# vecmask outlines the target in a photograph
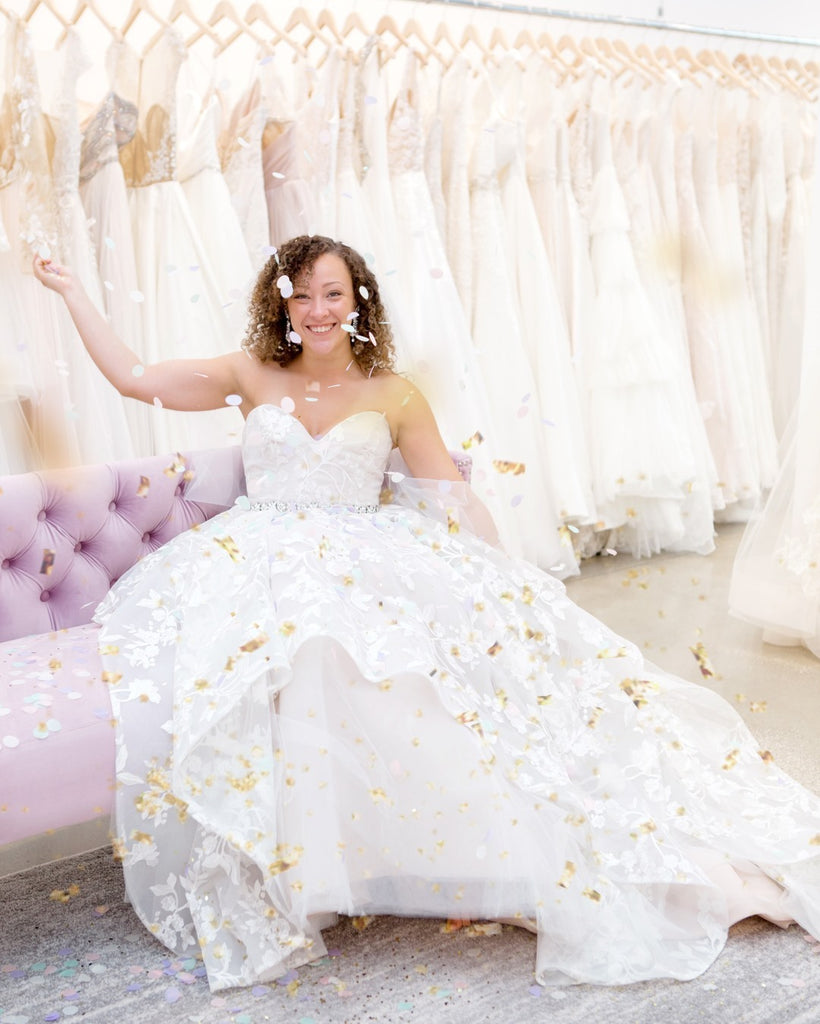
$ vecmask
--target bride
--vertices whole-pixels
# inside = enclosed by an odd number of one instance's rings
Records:
[[[820,800],[778,769],[726,701],[645,663],[640,651],[570,602],[560,581],[498,549],[489,515],[461,479],[422,394],[391,369],[392,341],[376,280],[356,251],[320,235],[285,242],[262,270],[253,292],[244,349],[218,358],[175,360],[145,367],[114,334],[67,267],[36,258],[37,279],[62,296],[91,357],[120,393],[182,411],[238,405],[246,418],[242,444],[248,498],[144,558],[115,585],[95,614],[117,728],[116,851],[123,862],[129,899],[146,926],[174,951],[201,950],[212,990],[270,979],[324,954],[321,931],[339,913],[504,919],[536,932],[535,976],[543,984],[619,984],[658,977],[693,978],[717,957],[732,922],[758,913],[783,926],[795,921],[820,938]],[[383,476],[395,447],[409,473]]]

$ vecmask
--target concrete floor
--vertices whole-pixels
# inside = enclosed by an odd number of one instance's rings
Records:
[[[665,670],[709,686],[734,705],[764,748],[771,750],[778,764],[813,791],[820,792],[820,661],[804,648],[775,646],[762,641],[761,629],[728,615],[728,590],[733,560],[744,529],[743,523],[720,525],[714,553],[707,556],[666,554],[639,561],[627,555],[598,556],[585,561],[581,576],[567,582],[570,597],[625,637],[642,646],[647,657]],[[715,674],[710,678],[703,677],[690,647],[701,642]]]
[[[597,556],[585,561],[581,576],[567,581],[569,597],[625,637],[642,646],[649,659],[666,670],[711,687],[734,705],[760,742],[761,749],[770,749],[779,765],[813,791],[820,792],[820,661],[802,647],[781,647],[763,643],[760,629],[728,615],[728,587],[734,556],[744,529],[742,524],[721,525],[715,551],[708,556],[664,554],[640,561],[624,554]],[[3,848],[0,852],[0,876],[107,845],[109,821],[101,819]],[[701,642],[715,674],[710,678],[703,677],[690,647]]]

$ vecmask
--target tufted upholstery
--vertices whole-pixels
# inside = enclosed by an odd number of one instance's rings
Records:
[[[202,452],[183,457],[156,456],[115,464],[96,465],[49,473],[28,473],[0,478],[0,641],[89,622],[94,609],[114,581],[143,555],[194,524],[200,523],[235,500],[239,448],[218,453]],[[226,487],[221,505],[208,505],[188,499],[185,494],[204,461],[211,472],[213,459],[227,460]]]
[[[115,580],[140,558],[184,530],[233,504],[243,485],[239,447],[175,456],[159,456],[51,473],[28,473],[0,478],[0,846],[62,827],[86,822],[111,812],[114,788],[114,735],[110,703],[97,646],[98,627],[90,621],[95,608]],[[451,453],[462,476],[469,481],[472,461],[462,453]]]

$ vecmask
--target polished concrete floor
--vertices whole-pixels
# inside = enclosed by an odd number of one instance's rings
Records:
[[[820,793],[820,661],[803,647],[780,647],[763,642],[760,629],[731,616],[728,611],[728,588],[735,553],[744,529],[742,524],[720,525],[715,550],[711,555],[662,555],[638,561],[627,555],[599,556],[586,560],[581,576],[568,581],[568,591],[573,600],[625,637],[640,645],[649,659],[662,668],[710,687],[734,705],[764,748],[772,752],[778,764],[809,788]],[[700,643],[715,674],[704,678],[691,648]]]
[[[573,600],[606,623],[618,633],[640,645],[653,663],[682,677],[708,685],[733,704],[760,742],[760,748],[771,750],[778,764],[809,788],[820,794],[820,661],[802,647],[781,647],[763,643],[760,629],[729,616],[727,603],[728,587],[735,552],[743,532],[743,525],[721,525],[715,551],[709,555],[662,555],[639,561],[625,554],[597,556],[585,561],[581,576],[568,581],[568,591]],[[108,820],[100,820],[0,849],[0,876],[107,844]],[[691,648],[700,643],[714,674],[704,678]]]

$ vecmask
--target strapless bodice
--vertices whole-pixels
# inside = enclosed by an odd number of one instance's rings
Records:
[[[337,423],[320,437],[313,437],[300,421],[276,405],[263,403],[252,410],[245,423],[242,446],[248,498],[251,502],[274,501],[328,505],[366,505],[378,503],[386,464],[393,446],[389,424],[383,413],[372,410],[357,412]]]

